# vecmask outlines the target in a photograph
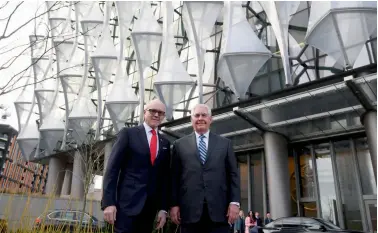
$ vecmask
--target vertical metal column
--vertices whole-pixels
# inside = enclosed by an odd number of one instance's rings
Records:
[[[353,139],[349,139],[351,148],[354,174],[355,174],[355,180],[357,188],[356,193],[357,191],[358,198],[360,211],[362,219],[363,227],[363,231],[367,231],[368,230],[368,226],[366,212],[365,206],[363,198],[362,186],[361,181],[361,176],[359,170],[357,157],[356,152],[355,144]]]
[[[248,197],[248,207],[247,211],[251,210],[252,208],[252,198],[251,200],[252,192],[251,175],[251,160],[250,156],[252,155],[248,154],[247,157],[247,175],[248,175],[247,179],[247,183],[248,187],[247,185]]]
[[[321,206],[321,199],[320,201],[321,195],[320,197],[319,183],[317,173],[317,167],[315,154],[314,150],[314,146],[312,144],[311,146],[311,158],[313,166],[313,174],[315,185],[316,202],[317,208],[317,217],[320,218],[322,217]]]
[[[294,159],[295,177],[296,195],[297,213],[298,216],[302,216],[300,205],[301,192],[300,192],[301,187],[300,180],[300,165],[298,155],[294,149],[293,151]]]
[[[370,111],[366,113],[365,114],[363,118],[363,122],[365,129],[367,137],[370,154],[373,168],[376,181],[377,181],[377,112],[374,111]]]
[[[266,157],[267,167],[268,188],[269,192],[269,197],[270,211],[273,218],[277,219],[281,217],[286,217],[291,216],[290,189],[290,180],[288,166],[288,154],[287,141],[283,136],[273,132],[265,132],[263,136],[264,140],[264,149]]]
[[[262,182],[263,200],[263,211],[264,217],[268,211],[267,200],[267,183],[266,170],[265,159],[265,155],[263,151],[261,151],[261,155],[262,171],[262,177],[263,181]]]
[[[336,200],[337,210],[337,215],[338,223],[336,223],[338,226],[344,229],[345,229],[344,215],[342,198],[341,191],[340,182],[338,176],[338,172],[336,160],[336,155],[333,142],[331,141],[329,142],[330,146],[330,151],[332,167],[334,181],[335,183]]]

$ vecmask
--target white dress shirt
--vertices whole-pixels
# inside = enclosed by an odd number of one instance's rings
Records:
[[[202,139],[204,140],[205,143],[206,149],[207,151],[208,149],[209,133],[209,130],[204,134],[202,134],[206,137]],[[197,148],[199,148],[199,144],[201,139],[200,138],[201,135],[196,132],[195,131],[196,136]]]
[[[206,137],[202,139],[204,140],[206,146],[206,150],[208,150],[209,134],[210,131],[209,130],[204,134],[202,134]],[[199,144],[201,139],[200,138],[201,135],[196,132],[195,131],[197,146],[197,148],[199,148]],[[236,202],[232,202],[229,204],[233,204],[239,206],[240,206],[240,203]]]
[[[143,123],[146,133],[148,142],[149,148],[150,146],[152,135],[152,131],[151,133],[152,128],[147,124],[145,122]],[[159,138],[158,134],[157,129],[155,129],[157,138],[157,146],[156,157],[157,157],[159,149]]]

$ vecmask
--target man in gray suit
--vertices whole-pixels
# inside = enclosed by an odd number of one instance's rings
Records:
[[[171,171],[172,184],[171,207],[170,214],[174,223],[181,225],[181,233],[227,233],[230,225],[238,218],[240,198],[240,180],[238,171],[236,158],[234,154],[231,141],[209,131],[209,129],[212,119],[211,110],[207,105],[199,104],[192,109],[191,120],[194,131],[193,133],[178,140],[174,143],[173,148]]]

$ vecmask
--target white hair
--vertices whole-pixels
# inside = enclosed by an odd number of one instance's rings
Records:
[[[197,104],[192,108],[191,113],[192,117],[193,116],[196,108],[201,107],[202,107],[206,108],[209,115],[210,117],[212,114],[211,108],[207,105],[205,104]]]

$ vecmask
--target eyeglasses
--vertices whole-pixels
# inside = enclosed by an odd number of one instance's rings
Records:
[[[158,116],[162,117],[160,116],[165,116],[165,112],[155,109],[147,109],[147,111],[149,111],[151,115],[155,115],[158,114]]]
[[[201,116],[204,118],[209,116],[209,114],[205,113],[197,113],[192,115],[196,118],[199,118]]]

